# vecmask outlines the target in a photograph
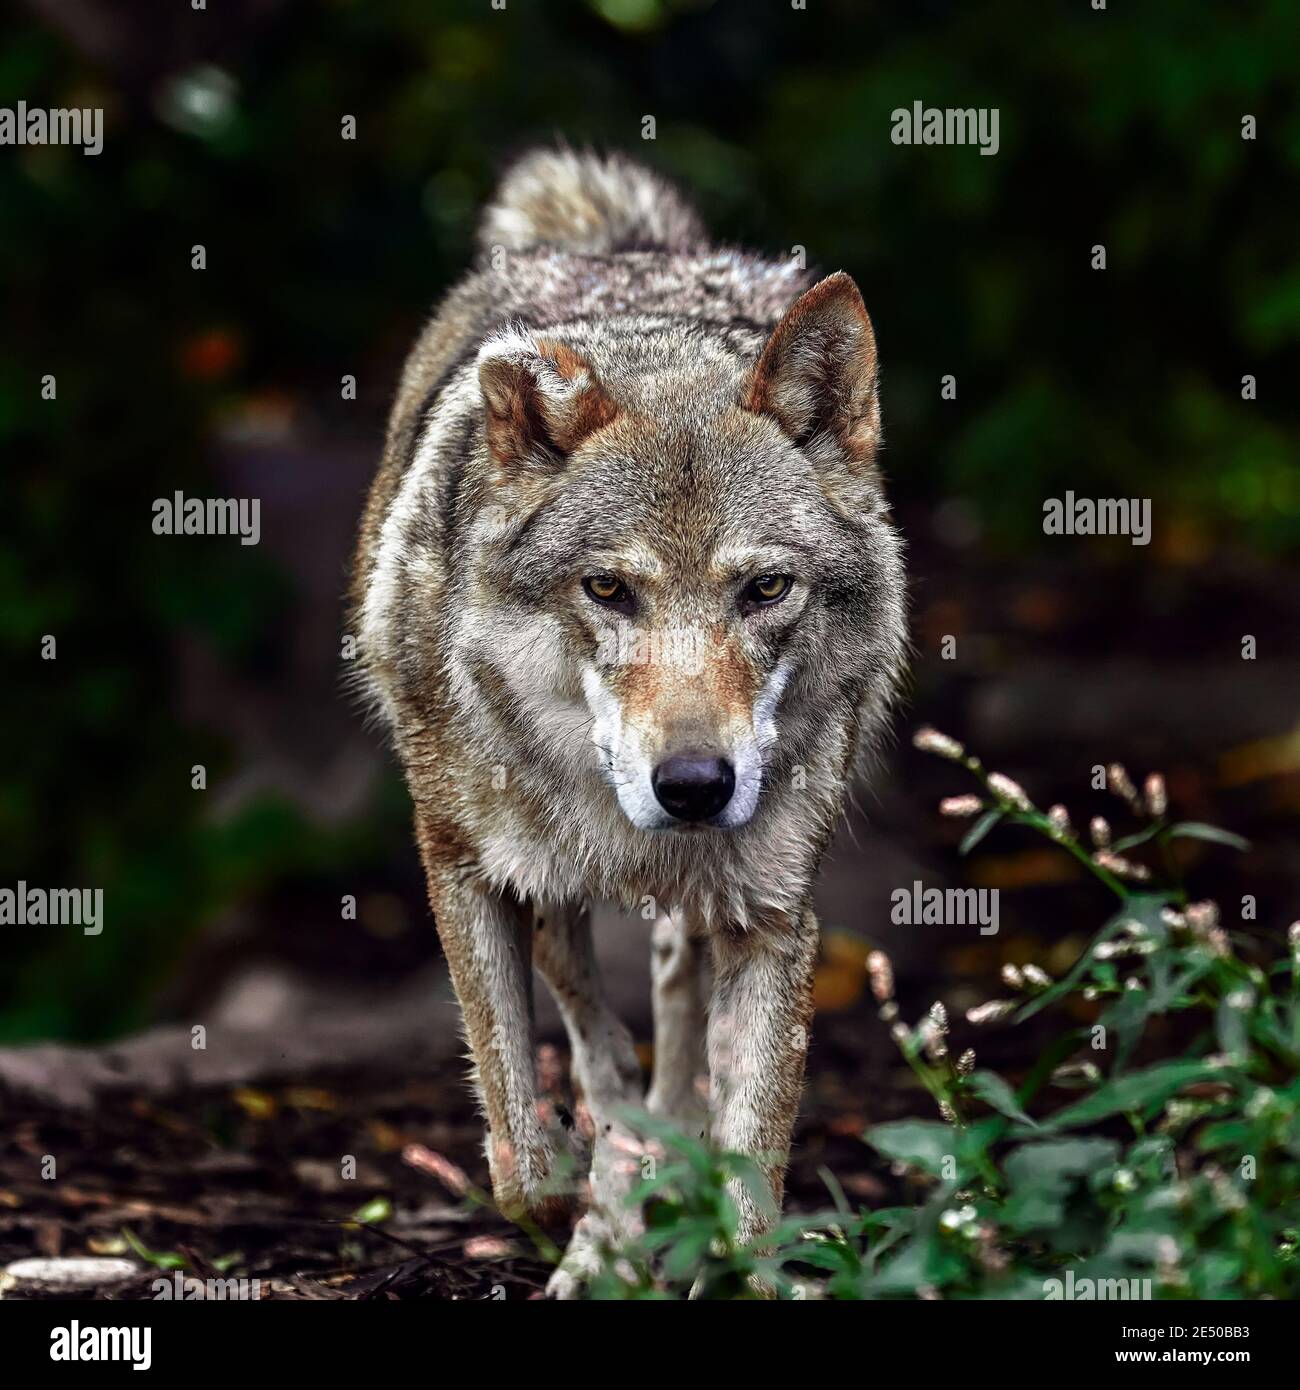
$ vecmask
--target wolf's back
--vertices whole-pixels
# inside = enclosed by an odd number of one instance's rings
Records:
[[[616,154],[602,155],[563,148],[535,148],[509,168],[483,216],[478,235],[480,251],[487,255],[497,246],[517,253],[547,246],[577,254],[607,255],[636,250],[686,251],[705,245],[708,234],[696,212],[672,185],[646,168]]]

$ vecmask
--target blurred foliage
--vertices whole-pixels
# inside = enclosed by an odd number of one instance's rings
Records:
[[[192,763],[224,771],[218,735],[185,725],[173,701],[176,640],[202,640],[240,672],[276,680],[277,630],[290,604],[284,577],[260,553],[207,541],[152,543],[150,501],[175,490],[210,493],[213,438],[220,424],[292,400],[312,431],[377,435],[399,357],[434,297],[464,269],[476,210],[508,155],[550,135],[637,150],[689,188],[721,236],[855,273],[882,340],[892,487],[902,502],[959,498],[995,552],[1041,544],[1041,498],[1064,489],[1155,498],[1156,511],[1231,543],[1275,552],[1296,541],[1295,380],[1300,300],[1294,253],[1300,137],[1291,0],[1254,0],[1231,7],[1167,0],[1113,7],[820,1],[807,7],[700,0],[514,0],[502,11],[483,0],[334,0],[330,3],[160,8],[148,24],[127,5],[97,7],[95,26],[56,2],[7,20],[0,56],[0,104],[104,106],[105,149],[96,159],[69,148],[0,149],[0,263],[7,308],[0,400],[5,544],[0,553],[0,616],[7,756],[0,808],[5,883],[104,884],[115,926],[90,949],[51,935],[6,950],[0,1037],[105,1035],[132,1024],[192,933],[222,907],[316,863],[359,864],[376,851],[375,827],[327,836],[268,806],[216,827],[187,787]],[[914,102],[1000,108],[1002,152],[891,145],[890,110]],[[339,409],[336,383],[344,370],[358,373],[366,423]],[[938,401],[940,375],[958,378],[958,401]],[[1242,373],[1258,376],[1259,401],[1240,400]],[[58,661],[38,659],[44,633],[58,635]],[[1089,269],[1092,244],[1108,246],[1109,269]],[[208,269],[190,269],[191,245],[207,245]],[[57,402],[39,396],[45,372],[58,376]],[[356,142],[339,138],[342,115],[357,117]],[[658,121],[654,145],[639,140],[645,114]],[[1243,114],[1258,118],[1258,139],[1241,140]]]

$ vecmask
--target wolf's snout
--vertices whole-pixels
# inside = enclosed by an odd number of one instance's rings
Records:
[[[735,788],[735,771],[726,759],[703,753],[689,752],[668,757],[654,769],[651,780],[654,793],[661,806],[678,820],[691,822],[709,819],[721,812],[731,799]]]

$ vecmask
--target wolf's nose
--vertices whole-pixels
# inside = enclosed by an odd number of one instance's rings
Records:
[[[719,813],[731,799],[735,785],[734,769],[726,760],[707,754],[691,752],[672,756],[659,763],[652,775],[652,788],[659,803],[675,818],[685,821],[697,821],[709,819]]]

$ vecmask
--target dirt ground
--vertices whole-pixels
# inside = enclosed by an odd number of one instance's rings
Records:
[[[514,1299],[540,1296],[549,1270],[525,1235],[488,1209],[458,1202],[411,1156],[430,1149],[450,1159],[486,1188],[480,1127],[467,1098],[463,1064],[448,1063],[429,1073],[405,1078],[362,1072],[301,1077],[282,1085],[187,1090],[163,1101],[125,1090],[82,1112],[12,1095],[4,1097],[5,1139],[0,1165],[0,1265],[35,1254],[181,1257],[188,1275],[259,1278],[263,1299]],[[885,1065],[892,1050],[882,1032],[876,1073],[845,1081],[831,1040],[810,1079],[790,1177],[789,1206],[809,1209],[829,1204],[819,1167],[829,1166],[852,1199],[878,1202],[894,1180],[859,1137],[867,1124],[868,1096],[873,1120],[906,1113],[920,1102],[908,1092],[909,1071]],[[146,1265],[139,1276],[100,1290],[98,1297],[121,1299],[148,1298],[167,1268]],[[56,1290],[39,1286],[6,1292],[8,1297],[58,1297]],[[382,1226],[349,1220],[365,1210],[383,1213]],[[45,1154],[58,1161],[54,1181],[41,1177]],[[340,1176],[345,1155],[355,1158],[355,1178]]]

